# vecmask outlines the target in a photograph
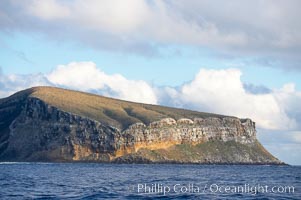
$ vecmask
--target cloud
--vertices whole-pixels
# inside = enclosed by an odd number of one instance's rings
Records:
[[[31,15],[35,16],[44,20],[48,20],[61,19],[68,17],[70,15],[70,11],[68,8],[61,5],[55,0],[47,0],[43,1],[37,0],[33,0],[26,8],[27,13],[30,15]]]
[[[296,91],[295,90],[292,84],[285,85],[281,88],[276,90],[269,90],[269,92],[250,92],[242,82],[240,78],[242,74],[239,69],[213,70],[201,69],[192,81],[182,85],[180,88],[174,88],[166,87],[163,96],[162,91],[157,93],[161,96],[162,101],[158,102],[162,104],[184,107],[196,110],[223,114],[228,115],[237,116],[243,118],[251,118],[257,123],[258,127],[271,130],[295,130],[300,126],[299,122],[301,118],[301,114],[299,111],[301,107],[297,102],[301,100],[301,93]]]
[[[246,91],[253,94],[267,94],[271,92],[272,90],[262,85],[257,85],[244,83],[243,86]]]
[[[155,104],[157,103],[157,99],[153,89],[145,81],[137,80],[129,80],[119,74],[109,75],[100,70],[96,67],[95,63],[91,62],[74,62],[67,65],[60,65],[56,68],[49,74],[46,76],[50,82],[56,85],[86,91],[93,91],[97,93],[121,99],[126,100],[145,103]]]
[[[10,0],[2,0],[0,4],[0,30],[36,32],[40,32],[56,40],[72,39],[94,48],[151,56],[159,53],[159,48],[167,48],[172,45],[190,46],[214,49],[217,54],[225,55],[234,57],[251,56],[256,60],[263,60],[280,61],[280,66],[295,69],[300,69],[301,31],[299,6],[301,6],[301,2],[297,0],[284,1],[276,0],[259,0],[244,2],[237,0],[232,0],[231,3],[221,5],[220,1],[214,0],[206,0],[202,1],[190,0],[161,1],[157,0],[125,0],[121,1],[113,0],[75,0],[69,1],[47,0],[40,1],[36,0],[26,0],[22,1]]]
[[[157,104],[157,98],[153,88],[147,83],[141,80],[129,80],[119,74],[108,75],[96,67],[95,63],[91,62],[73,62],[66,65],[60,65],[53,69],[50,73],[46,74],[39,73],[39,74],[18,75],[16,74],[4,75],[0,69],[0,98],[8,96],[18,91],[37,86],[55,86],[89,92],[130,101],[153,104]]]
[[[41,85],[50,86],[52,85],[42,73],[37,74],[19,75],[15,74],[7,75],[3,74],[1,68],[0,69],[0,98],[9,96],[10,95],[18,91],[26,89],[30,87],[32,87]]]

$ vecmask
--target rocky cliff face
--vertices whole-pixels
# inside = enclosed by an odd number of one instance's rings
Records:
[[[166,118],[159,121],[152,122],[147,126],[142,123],[137,123],[132,125],[127,129],[121,133],[121,136],[118,141],[118,152],[121,152],[121,155],[128,153],[136,152],[140,149],[146,147],[151,150],[167,148],[179,144],[190,144],[194,145],[216,140],[224,142],[233,141],[243,144],[253,144],[256,140],[256,136],[255,123],[249,119],[241,120],[236,118],[226,117],[221,119],[208,117],[204,119],[200,118],[195,118],[193,122],[191,119],[184,118],[177,120],[177,121],[171,118]]]
[[[257,142],[255,124],[249,119],[240,119],[232,117],[213,117],[189,119],[184,117],[177,120],[170,118],[166,118],[146,124],[139,122],[131,125],[123,130],[114,127],[89,118],[64,111],[46,103],[39,98],[27,97],[17,102],[11,102],[12,106],[17,104],[8,112],[5,106],[0,107],[0,116],[7,116],[1,118],[0,129],[1,136],[0,151],[0,159],[7,161],[84,161],[107,162],[140,162],[144,163],[153,162],[202,163],[215,163],[276,164],[282,163],[269,153]]]

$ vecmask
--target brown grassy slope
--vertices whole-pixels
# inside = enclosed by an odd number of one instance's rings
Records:
[[[123,129],[127,128],[130,125],[137,122],[141,122],[148,124],[153,121],[156,121],[167,117],[171,117],[175,119],[184,118],[188,118],[192,119],[198,117],[224,117],[221,115],[213,114],[180,109],[161,106],[130,102],[101,96],[82,92],[75,91],[52,87],[36,87],[26,90],[32,93],[28,96],[38,98],[51,105],[65,111],[90,118],[101,122],[107,124]]]
[[[181,144],[175,145],[166,149],[149,150],[145,148],[143,149],[139,149],[136,153],[124,155],[124,156],[116,158],[113,162],[131,163],[135,162],[144,161],[144,163],[152,162],[157,163],[175,162],[180,163],[201,163],[230,164],[284,164],[264,149],[262,145],[256,140],[253,144],[249,145],[243,144],[233,141],[229,141],[225,142],[217,140],[213,141],[210,141],[195,145],[187,144]]]

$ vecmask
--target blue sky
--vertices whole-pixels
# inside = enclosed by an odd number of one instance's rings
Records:
[[[85,0],[73,0],[69,1],[47,0],[42,1],[30,0],[21,1],[5,0],[0,2],[0,97],[7,96],[18,90],[37,85],[51,85],[84,90],[127,100],[166,105],[252,118],[257,123],[259,139],[270,151],[281,159],[292,164],[301,164],[301,156],[293,153],[301,150],[301,107],[298,102],[301,98],[301,29],[299,9],[301,1],[293,0],[285,1],[259,0],[244,2],[233,0],[221,7],[219,1],[177,0],[173,1],[141,0],[107,1]],[[130,93],[128,88],[133,88]]]
[[[243,73],[242,80],[247,83],[265,86],[271,88],[278,88],[287,83],[294,83],[297,89],[301,89],[301,83],[300,74],[293,70],[286,71],[277,63],[273,66],[269,66],[262,63],[256,63],[256,58],[251,57],[235,58],[233,59],[220,57],[217,53],[210,49],[201,47],[197,48],[193,46],[183,46],[175,45],[161,50],[163,55],[153,56],[144,56],[133,54],[127,54],[123,52],[114,52],[94,49],[87,46],[76,41],[67,40],[63,42],[54,41],[38,33],[1,32],[1,45],[0,66],[5,74],[13,74],[48,73],[58,65],[68,63],[72,61],[94,61],[101,69],[110,74],[119,73],[130,79],[141,79],[160,86],[168,85],[171,86],[178,86],[187,81],[192,80],[200,68],[216,69],[235,68],[239,68]],[[165,75],[172,70],[172,76]]]

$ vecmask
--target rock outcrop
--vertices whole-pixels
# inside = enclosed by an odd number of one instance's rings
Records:
[[[134,162],[149,163],[155,162],[162,163],[206,163],[257,164],[281,164],[281,162],[266,151],[256,139],[255,123],[248,119],[239,119],[235,117],[219,116],[211,116],[188,118],[184,116],[177,119],[166,117],[146,124],[141,121],[133,123],[123,129],[104,122],[70,112],[47,103],[43,98],[39,98],[27,92],[24,98],[11,97],[5,100],[0,101],[0,116],[7,116],[0,118],[0,160],[7,161],[81,161],[130,163]]]

